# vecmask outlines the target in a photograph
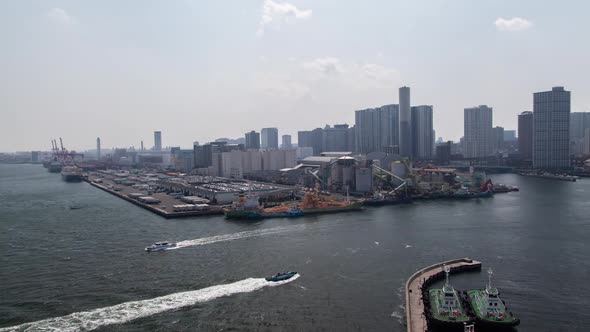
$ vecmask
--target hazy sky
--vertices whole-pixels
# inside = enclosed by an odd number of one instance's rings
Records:
[[[219,137],[238,137],[253,129],[258,131],[263,127],[279,127],[279,134],[292,134],[296,142],[296,132],[336,123],[354,123],[354,110],[398,102],[398,87],[410,85],[412,104],[433,104],[436,135],[455,140],[463,135],[463,107],[486,104],[494,108],[494,124],[515,130],[518,113],[532,109],[532,93],[561,85],[572,91],[572,111],[590,111],[590,32],[590,1],[489,0],[375,1],[310,0],[160,1],[97,1],[0,0],[0,151],[49,149],[51,138],[63,137],[66,147],[74,149],[94,148],[96,137],[100,136],[104,147],[138,147],[142,138],[148,148],[153,145],[153,130],[162,130],[163,146],[191,147],[193,141],[207,142]]]

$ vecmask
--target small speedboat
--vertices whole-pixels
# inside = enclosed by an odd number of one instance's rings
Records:
[[[149,252],[160,251],[165,250],[171,248],[173,248],[177,246],[176,243],[164,242],[157,242],[152,245],[145,248],[146,251]]]
[[[297,274],[297,272],[293,272],[289,271],[290,272],[283,272],[277,273],[277,274],[270,277],[268,277],[264,278],[268,281],[276,282],[279,281],[287,280],[291,278]]]

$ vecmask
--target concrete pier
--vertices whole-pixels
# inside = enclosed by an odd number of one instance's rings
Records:
[[[164,194],[160,194],[155,198],[161,199],[160,203],[151,205],[140,202],[127,196],[130,190],[119,192],[108,188],[101,184],[96,183],[86,178],[84,181],[95,187],[100,189],[129,202],[168,219],[170,218],[191,217],[197,216],[218,215],[223,215],[223,210],[218,206],[211,206],[209,209],[200,211],[187,211],[177,212],[171,211],[173,204],[187,204]]]
[[[481,270],[481,262],[473,260],[469,258],[461,258],[438,263],[419,270],[410,277],[407,282],[405,287],[406,303],[406,316],[407,332],[423,332],[427,331],[427,322],[424,313],[424,304],[421,297],[422,293],[421,291],[426,281],[444,277],[443,265],[450,266],[450,273],[455,273],[464,271]]]

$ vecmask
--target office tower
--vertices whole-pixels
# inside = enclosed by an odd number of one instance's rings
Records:
[[[406,86],[399,88],[399,154],[403,157],[412,157],[413,144],[412,143],[412,128],[411,117],[410,88]]]
[[[433,124],[433,107],[430,105],[422,105],[420,106],[411,107],[412,138],[413,148],[412,154],[415,159],[431,159],[433,152],[434,135]],[[400,155],[401,153],[401,145],[400,147]]]
[[[250,132],[245,134],[245,147],[246,151],[251,149],[256,150],[260,149],[260,133],[254,132],[256,131],[252,131]]]
[[[298,131],[298,139],[297,143],[298,147],[311,147],[312,134],[311,131]]]
[[[162,131],[155,131],[154,134],[154,150],[157,151],[161,151],[162,149],[161,132]]]
[[[354,150],[359,153],[382,152],[386,150],[392,150],[393,146],[397,150],[399,139],[399,105],[395,104],[381,106],[378,108],[373,108],[355,111]]]
[[[463,146],[464,156],[467,158],[479,158],[491,156],[493,152],[492,116],[492,108],[485,105],[480,105],[480,106],[464,109],[464,137]]]
[[[261,131],[261,148],[266,149],[277,149],[279,148],[278,137],[278,129],[276,128],[263,128]]]
[[[284,149],[292,149],[291,135],[282,135],[282,143],[281,148]]]
[[[570,126],[570,114],[571,94],[562,87],[553,87],[551,91],[538,92],[533,94],[533,167],[543,169],[560,169],[570,167],[570,136],[569,132]]]
[[[572,112],[570,116],[570,134],[571,154],[579,155],[584,153],[584,146],[583,142],[585,134],[586,129],[590,128],[590,112]]]
[[[97,148],[96,146],[97,152],[97,160],[100,160],[101,158],[101,142],[99,137],[98,136],[96,142]]]
[[[533,142],[533,113],[529,111],[525,111],[518,115],[518,150],[524,160],[531,160],[532,156]]]
[[[504,137],[505,132],[503,127],[497,126],[492,129],[493,147],[494,150],[497,151],[503,147],[504,143]]]

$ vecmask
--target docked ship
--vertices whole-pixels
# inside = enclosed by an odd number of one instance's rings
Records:
[[[56,158],[54,158],[54,159],[49,162],[48,161],[47,167],[48,171],[52,173],[58,173],[62,171],[62,163]]]
[[[328,213],[332,213],[363,210],[363,201],[352,201],[348,200],[342,201],[334,200],[333,196],[323,197],[317,192],[307,192],[305,195],[300,205],[300,207],[305,215]]]
[[[377,206],[394,205],[412,203],[412,197],[408,196],[402,197],[404,196],[381,195],[374,195],[374,196],[363,201],[363,205],[370,206]]]
[[[232,203],[232,206],[224,209],[224,214],[227,219],[246,219],[255,220],[269,218],[289,218],[300,217],[304,215],[303,211],[298,206],[294,205],[289,206],[283,205],[271,208],[262,208],[260,205],[258,196],[254,194],[249,194],[241,193],[238,198],[238,200]]]
[[[74,166],[63,166],[61,170],[62,179],[67,182],[78,182],[82,181],[83,175],[82,169],[78,167]]]
[[[447,331],[463,331],[465,324],[469,323],[473,320],[468,314],[457,291],[449,284],[449,277],[450,267],[446,264],[443,268],[446,275],[446,282],[442,288],[433,288],[423,292],[423,296],[425,303],[425,313],[430,325],[431,324]]]
[[[519,175],[547,179],[551,179],[563,181],[568,181],[573,182],[577,181],[580,177],[564,174],[556,174],[545,172],[544,173],[538,172],[520,172]]]
[[[504,328],[509,329],[515,326],[519,325],[520,321],[513,313],[509,311],[504,302],[500,299],[498,290],[494,287],[492,287],[491,280],[493,272],[491,268],[488,271],[488,283],[485,289],[473,290],[469,290],[465,292],[470,308],[472,314],[475,318],[478,326],[493,328],[494,331],[499,330]]]
[[[254,194],[247,194],[241,193],[237,201],[233,202],[231,206],[224,209],[224,214],[227,219],[249,219],[253,220],[269,218],[290,218],[301,217],[305,215],[325,213],[332,213],[350,211],[357,211],[363,209],[362,202],[338,201],[334,200],[331,196],[327,199],[322,197],[316,192],[308,192],[299,204],[293,203],[270,208],[265,208],[261,207],[258,196]]]

